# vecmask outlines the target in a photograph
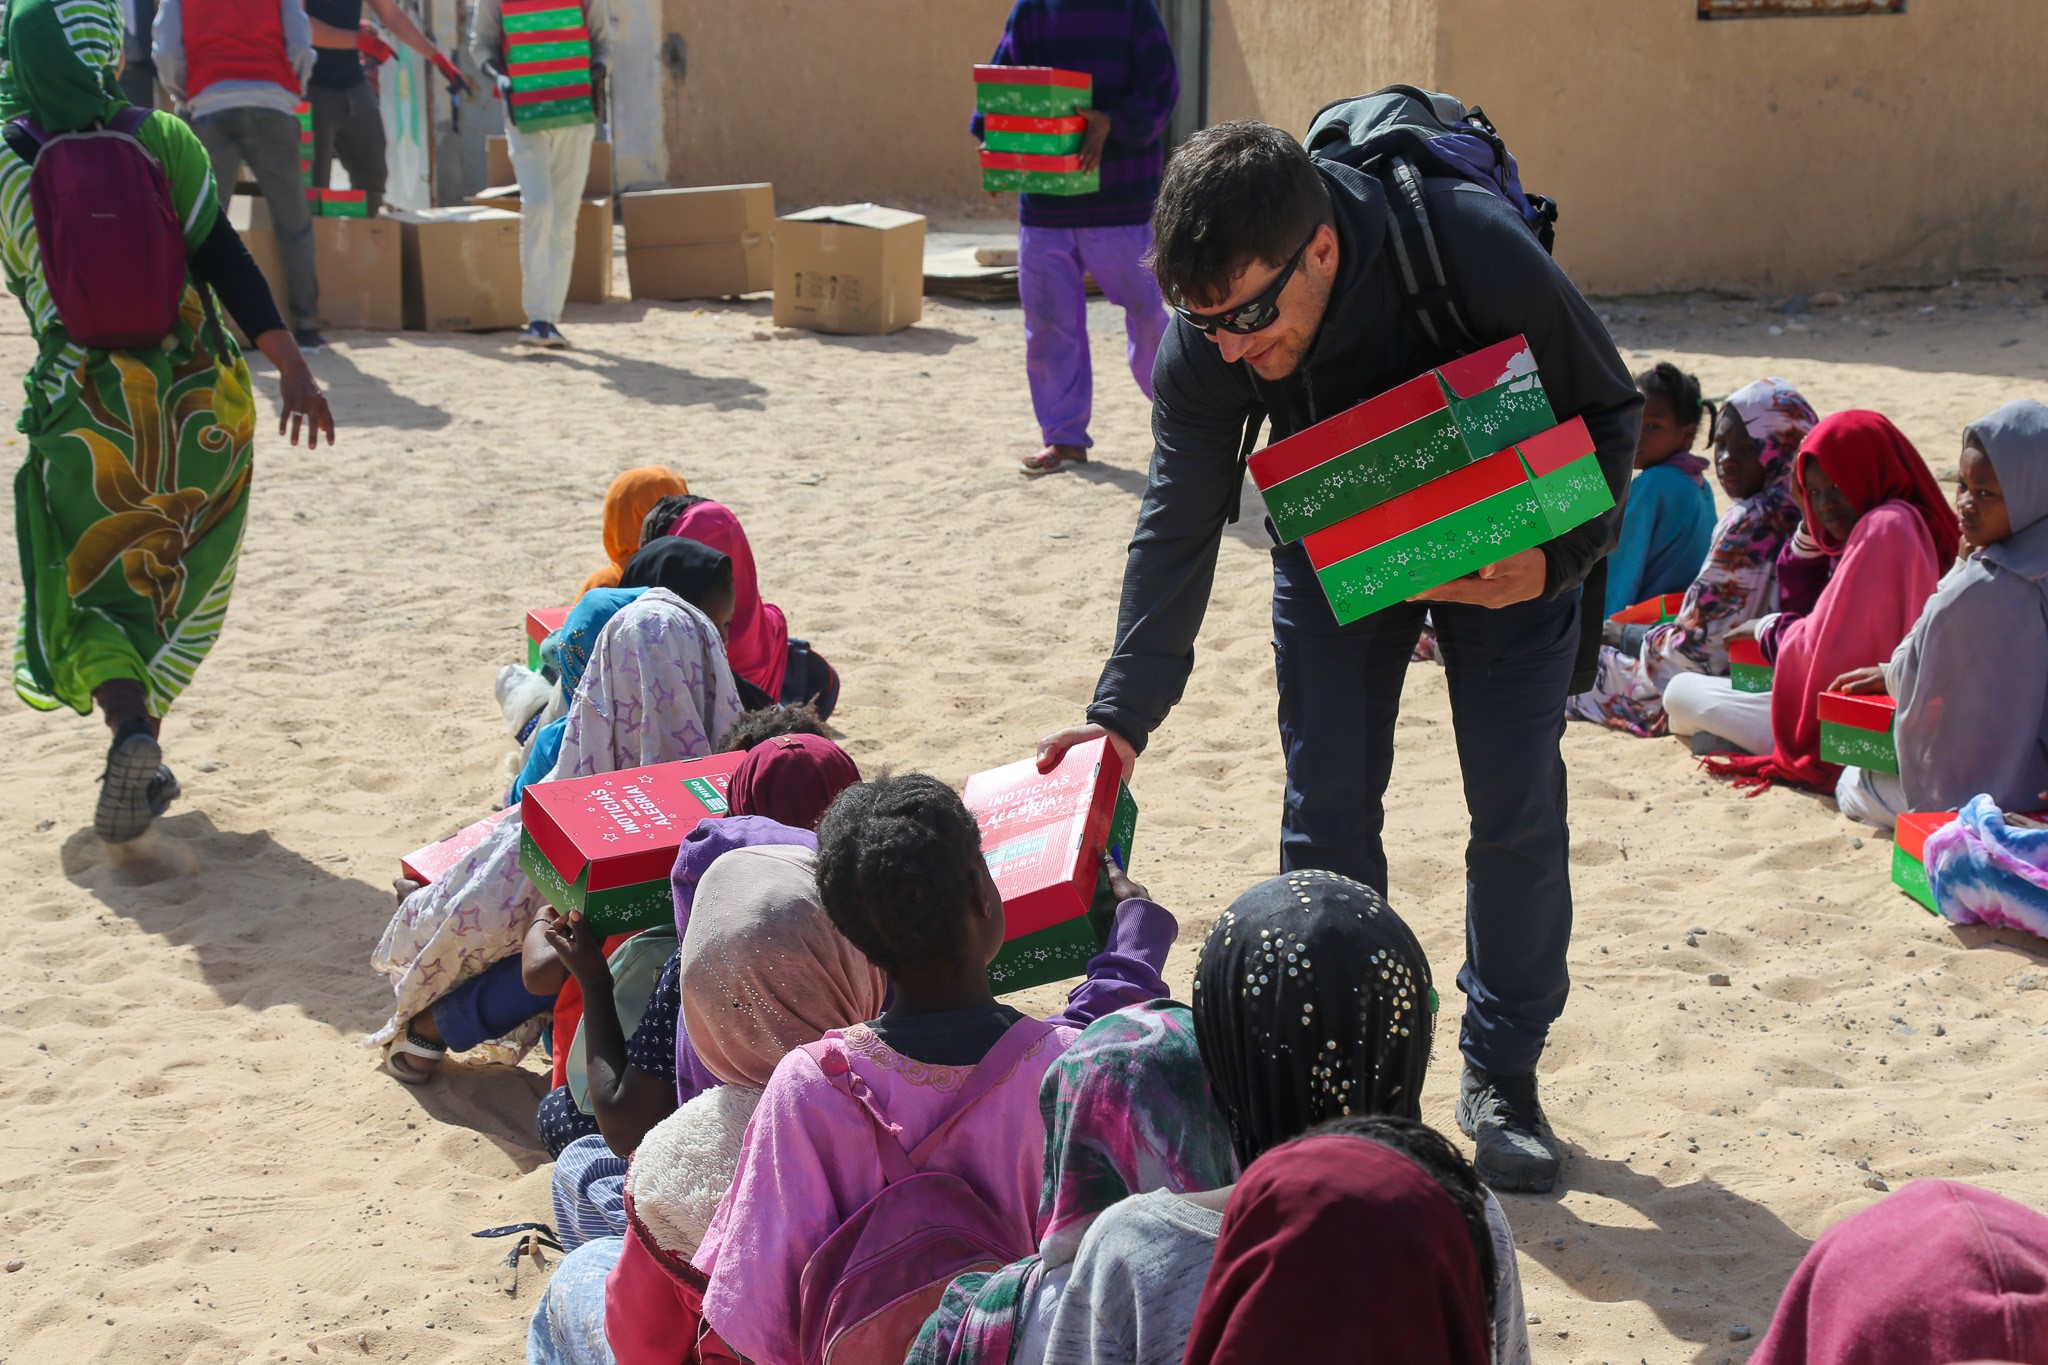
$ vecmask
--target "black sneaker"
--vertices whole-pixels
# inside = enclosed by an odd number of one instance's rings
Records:
[[[548,322],[538,324],[545,332],[545,337],[542,344],[551,349],[570,349],[571,343],[555,324]]]
[[[107,843],[125,843],[142,836],[160,812],[152,802],[152,788],[157,786],[162,772],[161,749],[145,721],[136,720],[124,725],[111,744],[93,825],[98,836]]]
[[[318,331],[311,328],[303,328],[293,331],[294,340],[303,355],[311,356],[323,353],[329,347],[324,338]]]
[[[1562,1164],[1562,1156],[1554,1134],[1539,1104],[1534,1073],[1513,1076],[1493,1074],[1466,1061],[1455,1115],[1460,1129],[1476,1143],[1475,1166],[1481,1179],[1496,1191],[1546,1193],[1554,1189]]]

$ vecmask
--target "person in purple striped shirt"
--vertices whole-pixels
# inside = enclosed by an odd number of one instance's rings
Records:
[[[1151,369],[1168,321],[1159,290],[1145,262],[1151,243],[1150,219],[1162,177],[1165,133],[1179,96],[1179,79],[1171,43],[1153,0],[1016,0],[992,60],[993,64],[1047,66],[1088,72],[1094,84],[1081,168],[1100,168],[1100,190],[1086,195],[1020,195],[1019,284],[1025,319],[1027,375],[1044,449],[1020,462],[1026,475],[1046,474],[1088,459],[1092,390],[1084,275],[1092,276],[1106,297],[1126,312],[1127,360],[1140,390],[1151,399]],[[981,137],[983,120],[977,114],[971,130]]]

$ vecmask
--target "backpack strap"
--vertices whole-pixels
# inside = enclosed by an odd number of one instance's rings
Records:
[[[1397,277],[1409,315],[1428,342],[1450,355],[1466,354],[1480,347],[1463,320],[1430,220],[1422,175],[1412,160],[1399,156],[1389,158],[1375,176],[1386,189],[1390,212],[1389,244],[1393,250]]]
[[[909,1154],[912,1164],[920,1167],[954,1124],[976,1103],[1003,1081],[1031,1049],[1054,1034],[1056,1028],[1047,1022],[1026,1017],[1017,1021],[975,1068],[964,1085],[950,1114]]]
[[[852,1068],[842,1041],[838,1039],[825,1039],[801,1049],[811,1056],[828,1082],[848,1097],[869,1119],[873,1128],[878,1158],[883,1169],[885,1185],[898,1183],[915,1175],[918,1171],[901,1143],[900,1130],[881,1113],[878,1101],[869,1086]]]
[[[137,136],[142,126],[154,110],[130,104],[119,111],[104,125],[111,130],[132,138]]]
[[[1237,460],[1237,477],[1232,483],[1226,510],[1226,524],[1234,524],[1238,521],[1242,486],[1248,474],[1249,460],[1257,447],[1260,435],[1268,414],[1264,402],[1257,400],[1247,416]]]

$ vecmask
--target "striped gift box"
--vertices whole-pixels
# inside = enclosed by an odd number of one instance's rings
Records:
[[[595,122],[589,33],[581,5],[571,0],[501,0],[506,47],[506,71],[512,87],[508,97],[512,122],[523,132]]]

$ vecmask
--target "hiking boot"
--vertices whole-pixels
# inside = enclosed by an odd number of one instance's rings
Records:
[[[1475,1166],[1481,1179],[1495,1191],[1545,1193],[1552,1191],[1562,1166],[1562,1153],[1538,1100],[1535,1074],[1503,1075],[1489,1072],[1467,1061],[1462,1074],[1456,1117],[1460,1129],[1476,1143]]]
[[[152,800],[152,788],[161,796],[159,780],[163,771],[160,745],[145,721],[137,720],[127,722],[115,736],[109,752],[94,820],[95,833],[106,843],[127,843],[141,836],[160,812]]]

